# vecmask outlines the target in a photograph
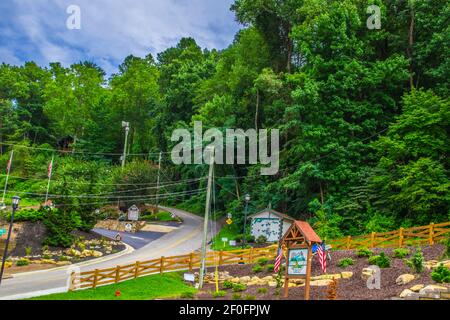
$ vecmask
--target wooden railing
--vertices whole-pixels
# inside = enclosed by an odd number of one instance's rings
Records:
[[[378,247],[383,248],[419,245],[432,245],[440,241],[450,237],[450,222],[435,224],[431,223],[430,225],[410,228],[400,228],[399,230],[387,232],[379,233],[374,232],[368,235],[359,236],[353,237],[349,236],[344,238],[328,241],[333,249],[355,249],[363,247],[372,248]]]
[[[121,282],[129,279],[133,279],[146,275],[179,270],[192,270],[200,267],[200,260],[201,258],[199,253],[191,253],[186,255],[174,256],[144,261],[138,261],[132,264],[105,269],[98,269],[71,275],[71,290],[87,288],[95,288],[98,286]],[[431,224],[427,226],[415,227],[406,229],[402,228],[395,231],[379,233],[373,233],[366,235],[353,237],[349,236],[345,238],[328,241],[334,250],[339,249],[355,249],[363,247],[372,248],[379,247],[383,248],[396,247],[401,247],[411,245],[432,245],[450,237],[450,222],[436,224]],[[251,264],[262,258],[274,259],[276,255],[277,245],[261,248],[255,248],[227,251],[211,251],[207,253],[205,264],[208,266],[218,266],[237,264],[241,263],[246,264]]]

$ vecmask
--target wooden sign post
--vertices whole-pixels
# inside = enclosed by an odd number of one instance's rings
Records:
[[[288,297],[289,289],[289,283],[290,279],[305,279],[305,300],[310,300],[310,285],[312,256],[312,246],[316,243],[322,243],[322,241],[307,222],[301,221],[294,221],[293,223],[281,240],[281,244],[287,248],[285,276],[284,291],[284,297]]]

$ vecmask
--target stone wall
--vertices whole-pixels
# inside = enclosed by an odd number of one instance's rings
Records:
[[[99,228],[108,230],[112,230],[120,232],[125,232],[125,225],[130,224],[132,225],[132,229],[131,232],[134,233],[140,231],[146,225],[146,221],[127,221],[107,220],[103,220],[98,222],[95,226],[95,228]]]

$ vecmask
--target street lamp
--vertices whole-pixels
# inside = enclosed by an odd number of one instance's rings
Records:
[[[20,197],[16,196],[12,196],[12,212],[9,227],[8,233],[5,245],[5,248],[2,260],[2,263],[0,271],[0,285],[2,280],[4,270],[5,262],[6,264],[6,259],[8,252],[8,248],[10,240],[14,219],[14,215],[19,205]]]
[[[247,193],[244,197],[245,203],[244,220],[243,240],[243,248],[245,248],[246,244],[246,226],[247,218],[248,208],[248,204],[251,199],[250,195],[248,194]]]
[[[127,144],[128,138],[128,134],[130,129],[129,124],[129,122],[122,121],[122,127],[125,128],[125,140],[123,154],[121,159],[122,161],[122,169],[125,165],[126,157]]]

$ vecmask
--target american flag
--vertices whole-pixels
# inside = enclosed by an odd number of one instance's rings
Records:
[[[326,273],[326,268],[327,264],[326,257],[325,244],[323,243],[317,246],[317,256],[318,256],[322,271],[324,272],[322,273]]]
[[[280,270],[282,255],[283,255],[283,251],[281,245],[280,245],[278,249],[278,253],[276,258],[275,261],[274,268],[274,272],[276,273]]]
[[[7,164],[7,168],[6,169],[8,174],[10,172],[11,164],[11,159],[9,159]]]
[[[53,160],[52,158],[52,161],[49,163],[48,168],[48,173],[47,171],[48,175],[48,178],[50,178],[52,174]]]

